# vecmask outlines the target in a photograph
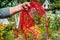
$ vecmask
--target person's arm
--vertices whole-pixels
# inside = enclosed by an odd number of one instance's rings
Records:
[[[10,13],[9,8],[1,8],[0,11],[0,18],[5,18],[10,16]]]
[[[15,13],[21,11],[22,7],[21,8],[22,4],[12,7],[8,8],[1,8],[0,11],[0,18],[6,18],[11,16],[15,14],[17,14]]]
[[[0,18],[6,18],[11,16],[22,10],[23,9],[23,7],[25,8],[28,8],[28,6],[31,6],[29,5],[29,2],[26,2],[22,4],[19,4],[20,5],[14,6],[14,7],[10,7],[10,8],[2,8],[2,9],[0,9]],[[28,6],[25,5],[26,3]],[[22,6],[23,6],[23,7]]]
[[[10,16],[15,15],[13,14],[17,14],[16,13],[21,11],[23,7],[22,8],[22,4],[12,7],[10,7],[9,11],[10,9]]]

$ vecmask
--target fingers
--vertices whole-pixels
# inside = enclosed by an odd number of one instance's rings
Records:
[[[30,2],[24,2],[22,5],[23,8],[28,9],[30,6]]]
[[[30,6],[30,2],[25,2],[22,4]]]

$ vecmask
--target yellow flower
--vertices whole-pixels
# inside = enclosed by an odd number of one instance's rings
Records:
[[[2,36],[3,35],[0,31],[0,36]]]
[[[13,30],[9,30],[11,31],[7,32],[7,34],[13,33]]]
[[[7,26],[3,24],[0,24],[0,30],[2,30],[6,29]]]
[[[2,37],[0,37],[0,40],[4,40],[4,38]]]

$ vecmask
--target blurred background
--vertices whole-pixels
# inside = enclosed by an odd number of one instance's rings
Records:
[[[37,2],[41,3],[42,7],[45,9],[47,17],[46,15],[46,18],[48,20],[49,30],[48,29],[49,33],[49,40],[60,40],[60,0],[34,0],[35,1],[39,1]],[[13,35],[13,31],[14,31],[18,28],[19,22],[19,15],[21,14],[17,14],[9,18],[1,19],[0,20],[0,40],[15,40],[16,39],[14,33]],[[1,0],[0,0],[0,8],[11,7],[12,7],[25,2],[29,2],[33,0]],[[38,21],[41,21],[40,29],[41,28],[43,32],[42,34],[44,38],[43,40],[46,40],[45,36],[46,38],[46,34],[45,31],[46,31],[44,23],[42,22],[43,20],[43,16],[41,20],[37,19],[39,20],[35,22],[36,26],[38,23]],[[20,40],[24,40],[24,39],[21,34],[21,32],[19,32],[19,34],[20,38],[19,36]],[[31,34],[30,36],[31,40],[33,38]],[[35,18],[36,18],[36,17],[35,16]]]

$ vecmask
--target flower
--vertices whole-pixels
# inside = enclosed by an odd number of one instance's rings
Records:
[[[4,33],[0,32],[0,36],[4,35],[2,34]]]

